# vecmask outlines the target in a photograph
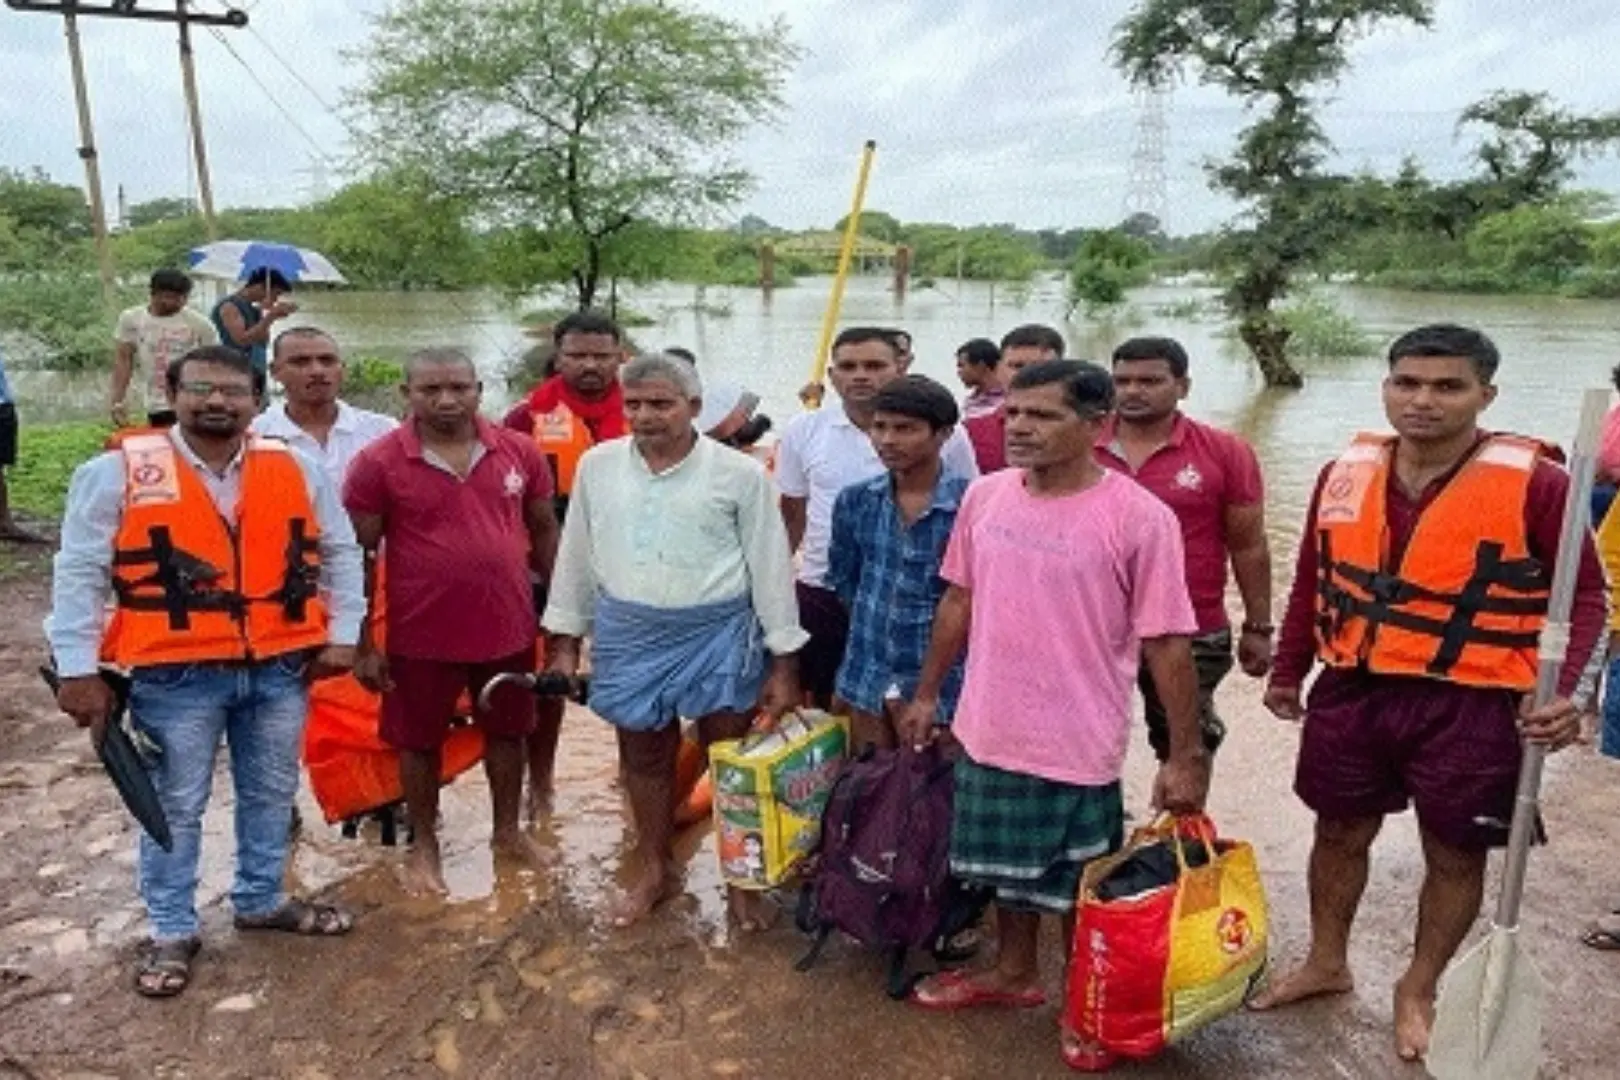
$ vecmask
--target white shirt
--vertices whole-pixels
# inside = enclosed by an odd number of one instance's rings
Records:
[[[54,560],[52,608],[44,630],[62,678],[95,674],[109,596],[114,545],[121,523],[126,491],[123,454],[114,451],[101,454],[76,468],[69,488],[61,529],[61,547]],[[323,468],[304,454],[290,449],[306,480],[319,532],[320,586],[328,604],[330,642],[336,645],[356,645],[366,610],[362,558],[349,518]],[[243,456],[239,451],[221,475],[202,462],[175,427],[168,430],[180,457],[193,468],[223,518],[232,519],[240,496]]]
[[[701,436],[688,456],[663,473],[653,473],[630,437],[593,446],[580,459],[542,625],[558,634],[585,636],[591,628],[598,591],[620,600],[669,609],[716,603],[751,593],[767,649],[780,656],[797,651],[809,638],[799,624],[788,539],[772,485],[762,466],[753,457]]]
[[[253,420],[250,429],[257,434],[281,439],[323,465],[334,487],[340,492],[350,463],[365,447],[399,427],[398,421],[386,415],[354,407],[340,400],[337,404],[337,418],[323,446],[289,417],[284,402],[273,403]]]
[[[172,409],[166,382],[167,367],[171,361],[200,346],[218,344],[218,333],[208,318],[187,305],[171,316],[155,316],[145,304],[127,309],[120,314],[115,331],[116,342],[134,346],[136,370],[132,381],[139,384],[140,400],[148,412]]]
[[[845,487],[883,475],[885,471],[867,433],[857,427],[840,404],[834,403],[823,408],[799,414],[789,421],[778,445],[775,479],[783,496],[807,499],[806,527],[800,550],[802,558],[798,578],[810,586],[823,587],[827,570],[833,507],[837,496]],[[980,475],[973,449],[961,426],[954,427],[941,452],[944,473],[974,479]]]

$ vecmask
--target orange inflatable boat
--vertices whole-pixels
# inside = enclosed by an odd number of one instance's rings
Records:
[[[352,675],[316,681],[311,687],[304,741],[304,761],[313,793],[328,823],[337,823],[402,800],[404,794],[399,776],[399,754],[379,738],[381,698],[361,685]],[[453,728],[442,750],[441,781],[447,783],[483,759],[484,745],[483,732],[473,725]],[[373,640],[381,647],[384,640],[384,604],[382,600],[382,569],[379,563],[376,603],[372,623]],[[464,693],[457,707],[457,716],[471,717],[472,705]]]

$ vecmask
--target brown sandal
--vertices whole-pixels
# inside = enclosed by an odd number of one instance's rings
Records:
[[[353,929],[354,921],[352,914],[335,906],[294,899],[289,899],[276,911],[264,916],[236,916],[234,924],[239,931],[275,931],[307,936],[328,937],[345,935]]]
[[[170,998],[180,995],[190,984],[192,962],[200,950],[202,944],[196,937],[166,942],[152,942],[143,948],[135,970],[134,988],[139,995],[150,998]]]

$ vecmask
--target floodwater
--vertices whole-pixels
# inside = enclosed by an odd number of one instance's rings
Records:
[[[1224,333],[1219,318],[1185,316],[1188,301],[1209,301],[1211,290],[1167,285],[1137,291],[1122,316],[1109,324],[1065,324],[1061,281],[1046,279],[1021,295],[1007,287],[942,279],[936,287],[914,290],[898,305],[884,276],[852,278],[839,324],[901,325],[914,335],[916,369],[955,388],[954,349],[971,336],[997,337],[1020,322],[1045,322],[1062,328],[1074,357],[1104,358],[1115,343],[1137,332],[1179,337],[1193,357],[1190,414],[1240,432],[1254,443],[1265,471],[1274,538],[1291,551],[1306,497],[1320,465],[1335,455],[1354,431],[1385,427],[1377,388],[1384,369],[1381,356],[1302,363],[1307,383],[1303,391],[1264,391],[1251,361]],[[1491,335],[1502,351],[1501,395],[1488,417],[1491,425],[1565,441],[1572,437],[1581,390],[1609,384],[1609,371],[1620,358],[1620,303],[1546,298],[1450,296],[1325,286],[1324,293],[1381,347],[1413,325],[1442,320],[1478,326]],[[630,332],[640,346],[686,345],[698,354],[703,376],[738,382],[762,396],[763,408],[779,425],[799,409],[795,393],[808,377],[828,291],[829,280],[811,278],[766,297],[758,289],[663,286],[621,289],[621,303],[658,321]],[[486,405],[492,413],[524,388],[508,388],[504,374],[530,344],[516,318],[523,309],[557,302],[512,303],[488,294],[411,294],[338,291],[304,294],[295,323],[314,323],[332,331],[350,353],[395,357],[428,345],[456,345],[469,351],[486,376]],[[101,379],[23,371],[12,376],[27,415],[40,420],[98,413],[105,396]]]
[[[353,906],[362,920],[345,942],[270,940],[230,932],[231,799],[223,770],[209,814],[199,903],[208,940],[193,988],[176,1003],[139,1002],[127,989],[128,951],[143,930],[133,885],[133,835],[78,734],[55,712],[32,673],[45,597],[43,573],[7,582],[0,636],[0,960],[0,1078],[21,1077],[727,1077],[1058,1077],[1055,1004],[1062,994],[1053,940],[1045,973],[1054,1005],[1017,1015],[930,1016],[883,1000],[878,960],[841,946],[807,976],[791,970],[804,941],[785,926],[758,939],[737,939],[726,927],[712,841],[701,828],[683,837],[684,891],[644,927],[616,933],[604,919],[627,833],[606,725],[573,706],[564,732],[554,812],[536,833],[560,861],[544,874],[494,865],[488,849],[487,788],[474,772],[447,789],[443,807],[449,902],[406,898],[395,880],[401,850],[380,847],[374,828],[356,842],[323,825],[308,798],[289,883]],[[1307,493],[1318,469],[1357,429],[1381,427],[1378,357],[1308,364],[1304,391],[1263,392],[1248,361],[1221,339],[1218,322],[1158,316],[1157,308],[1205,295],[1182,287],[1145,290],[1117,325],[1065,327],[1073,355],[1095,357],[1132,332],[1172,333],[1194,354],[1192,413],[1250,437],[1264,462],[1281,604]],[[1390,989],[1408,950],[1422,865],[1411,820],[1393,820],[1380,841],[1352,955],[1360,986],[1345,998],[1272,1015],[1231,1017],[1155,1063],[1119,1069],[1132,1077],[1417,1077],[1389,1048]],[[1553,760],[1546,808],[1555,841],[1532,861],[1523,940],[1550,981],[1544,1077],[1609,1077],[1620,1004],[1620,966],[1574,941],[1584,920],[1620,902],[1620,882],[1607,841],[1620,810],[1620,769],[1578,749]],[[1620,346],[1620,307],[1610,304],[1417,296],[1354,290],[1333,295],[1380,342],[1420,322],[1447,319],[1486,328],[1505,354],[1492,425],[1568,441],[1582,389],[1603,385]],[[1303,877],[1311,820],[1289,791],[1298,729],[1272,721],[1258,706],[1259,686],[1235,673],[1218,697],[1232,733],[1217,770],[1210,809],[1225,833],[1255,842],[1274,912],[1274,961],[1289,965],[1301,955],[1308,926]],[[751,386],[780,423],[793,414],[818,331],[826,283],[808,282],[764,300],[756,290],[708,290],[700,313],[689,288],[627,291],[624,302],[661,320],[633,333],[641,344],[693,347],[703,374]],[[351,352],[393,355],[430,343],[466,346],[487,376],[491,411],[508,397],[501,371],[527,344],[508,306],[488,297],[337,293],[308,296],[300,319],[330,328]],[[902,325],[914,334],[919,370],[950,382],[954,346],[1029,321],[1062,321],[1057,287],[1038,288],[1024,301],[976,285],[916,291],[898,308],[879,279],[855,280],[841,322]],[[25,371],[14,376],[27,418],[89,413],[103,397],[100,386]],[[1128,807],[1145,814],[1151,758],[1138,738],[1127,777]]]

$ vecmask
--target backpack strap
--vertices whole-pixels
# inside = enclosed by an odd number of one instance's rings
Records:
[[[890,959],[887,977],[887,995],[892,999],[898,1001],[907,999],[916,985],[922,978],[921,974],[909,974],[907,968],[908,948],[902,945],[893,948],[890,953]]]
[[[809,950],[794,966],[796,971],[806,973],[818,962],[832,933],[833,929],[832,925],[822,925],[815,933],[815,937]]]
[[[814,935],[820,928],[820,921],[816,914],[815,895],[815,883],[813,879],[801,886],[795,907],[794,921],[797,928],[806,935]]]

